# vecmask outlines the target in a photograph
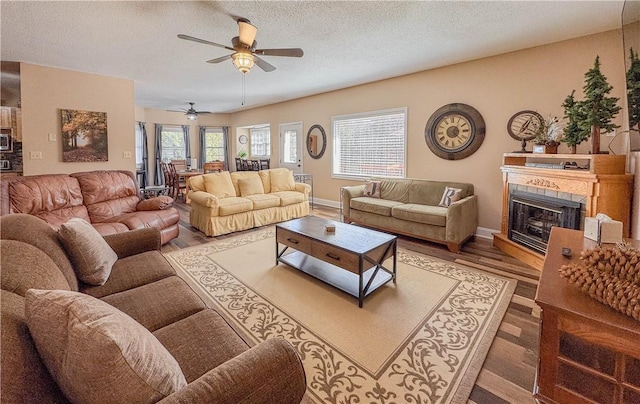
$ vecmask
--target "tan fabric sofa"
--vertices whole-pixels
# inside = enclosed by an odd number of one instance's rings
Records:
[[[101,170],[68,174],[51,174],[5,178],[0,181],[0,214],[25,213],[39,217],[56,228],[71,218],[75,217],[84,219],[92,224],[100,234],[105,235],[118,233],[140,228],[153,227],[161,231],[163,245],[179,235],[179,211],[161,200],[165,198],[142,201],[136,178],[132,172],[120,170]]]
[[[305,374],[299,357],[293,347],[283,339],[275,338],[250,348],[217,312],[207,307],[194,291],[178,276],[160,252],[160,236],[157,229],[142,229],[103,237],[119,256],[103,286],[88,285],[78,279],[75,264],[69,260],[56,231],[39,218],[30,215],[12,214],[0,218],[1,276],[1,387],[2,403],[65,403],[70,401],[57,382],[59,374],[51,373],[50,364],[44,360],[42,342],[31,331],[25,297],[30,298],[35,289],[82,292],[75,294],[85,299],[86,294],[98,299],[88,299],[106,306],[117,308],[151,333],[177,363],[187,384],[162,399],[163,403],[299,403],[305,391]],[[87,372],[106,375],[101,378],[94,378],[93,383],[115,383],[118,388],[128,392],[128,400],[111,390],[95,388],[87,393],[103,397],[101,402],[150,402],[136,397],[139,392],[129,386],[133,382],[114,369],[127,369],[135,364],[105,360],[71,368],[78,377],[87,377]],[[65,360],[81,355],[74,344],[62,340]],[[84,356],[99,357],[106,349],[102,346],[92,346]],[[140,348],[144,355],[137,365],[148,368],[151,361],[145,360],[148,351],[134,342],[131,346]],[[67,322],[59,322],[54,318],[52,328],[71,327]],[[73,384],[74,380],[67,377],[64,382]],[[115,336],[123,334],[121,327]]]
[[[474,235],[478,224],[478,215],[477,198],[474,194],[473,184],[451,182],[433,181],[418,179],[372,179],[379,182],[380,197],[365,196],[365,185],[361,185],[342,188],[342,206],[343,221],[347,223],[353,222],[388,231],[444,244],[453,252],[458,252],[465,241]],[[448,207],[438,206],[447,187],[461,189],[460,199],[452,203]]]
[[[190,223],[208,236],[216,236],[288,220],[308,215],[310,185],[301,183],[295,183],[291,171],[285,168],[276,168],[259,171],[225,172],[207,174],[191,177],[189,181],[191,191],[187,194],[191,202]]]

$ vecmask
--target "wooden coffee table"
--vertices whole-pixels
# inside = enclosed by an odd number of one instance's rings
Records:
[[[397,240],[396,236],[348,224],[328,220],[313,216],[308,216],[276,224],[276,265],[281,262],[308,274],[349,294],[358,298],[359,307],[362,307],[364,298],[377,289],[391,280],[396,281],[396,256]],[[384,261],[393,256],[393,268],[390,270],[383,265]],[[336,227],[335,233],[325,231],[328,224]],[[288,254],[283,254],[290,248],[297,250]],[[280,244],[285,247],[280,249]]]

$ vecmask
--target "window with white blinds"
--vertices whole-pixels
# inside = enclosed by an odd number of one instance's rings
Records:
[[[332,174],[336,177],[351,177],[358,178],[378,176],[382,177],[405,178],[406,146],[406,108],[396,109],[338,116],[332,118],[333,140],[333,165]]]

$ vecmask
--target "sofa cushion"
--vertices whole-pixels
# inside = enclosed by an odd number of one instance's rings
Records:
[[[271,194],[256,194],[245,197],[253,202],[253,210],[268,209],[266,208],[276,207],[280,206],[281,200],[277,195]]]
[[[438,226],[446,226],[446,220],[447,208],[441,207],[418,204],[402,204],[392,208],[391,215],[395,218],[415,222]]]
[[[232,197],[237,197],[236,192],[231,179],[230,175],[228,171],[222,171],[224,172],[204,174],[203,176],[204,180],[204,184],[206,192],[215,196],[220,199]]]
[[[438,204],[438,206],[443,207],[449,207],[453,203],[461,199],[462,195],[462,189],[449,187],[446,187]]]
[[[280,206],[287,206],[299,203],[304,202],[304,194],[300,192],[294,191],[282,191],[274,192],[272,191],[271,195],[277,196],[280,200]]]
[[[116,221],[125,225],[130,230],[153,227],[162,230],[178,223],[179,221],[179,213],[177,209],[171,207],[163,210],[145,211],[139,211],[132,213],[122,215],[111,219],[112,221]]]
[[[238,197],[227,197],[229,198],[220,199],[218,204],[219,208],[218,212],[220,216],[224,216],[233,215],[233,214],[251,211],[253,208],[253,203],[250,199]]]
[[[98,298],[135,288],[175,275],[175,271],[159,251],[148,251],[142,253],[129,256],[118,260],[113,266],[109,278],[103,286],[81,285],[80,291]]]
[[[160,210],[165,209],[172,206],[174,201],[171,197],[164,195],[152,198],[143,200],[139,202],[136,208],[137,211],[147,211]]]
[[[271,193],[281,191],[295,191],[295,183],[292,171],[286,168],[280,168],[276,169],[270,169]]]
[[[89,214],[83,203],[83,198],[78,180],[65,174],[50,174],[33,176],[17,177],[9,182],[7,199],[11,201],[10,211],[2,214],[15,213],[25,213],[39,217],[56,228],[72,217],[79,217],[89,221]]]
[[[259,176],[256,175],[251,177],[238,180],[238,184],[240,192],[240,196],[245,197],[258,194],[264,194],[263,186]]]
[[[83,219],[73,218],[61,226],[58,234],[73,264],[79,279],[86,283],[94,285],[101,285],[105,283],[109,276],[112,267],[118,258],[117,255],[100,234],[96,231],[92,225]]]
[[[112,222],[105,223],[92,223],[93,226],[99,234],[103,236],[121,233],[125,232],[129,230],[129,228],[126,224],[122,223]]]
[[[51,258],[49,258],[45,252],[32,245],[20,241],[10,240],[0,240],[0,276],[2,289],[12,292],[21,296],[25,295],[27,290],[32,288],[45,289],[55,289],[70,290],[69,284],[63,274]]]
[[[4,290],[0,290],[1,311],[0,320],[2,354],[0,354],[2,387],[1,391],[3,403],[63,403],[67,402],[40,357],[27,326],[24,310],[24,297]]]
[[[179,276],[170,276],[163,279],[131,289],[106,296],[100,299],[115,307],[131,317],[144,327],[152,332],[191,315],[206,308],[203,302]]]
[[[86,206],[92,223],[109,222],[115,216],[136,211],[136,207],[140,200],[140,191],[138,187],[133,173],[127,171],[113,170],[101,170],[97,171],[82,172],[71,174],[71,177],[76,177],[79,183],[85,206]]]
[[[402,203],[396,201],[376,198],[368,197],[359,197],[351,199],[350,204],[350,209],[358,210],[366,212],[373,213],[385,216],[391,216],[391,209],[395,206],[401,205]]]
[[[240,190],[239,181],[254,178],[258,178],[256,179],[261,180],[258,172],[254,171],[238,171],[236,172],[231,172],[230,174],[231,180],[235,189],[236,196],[242,196]]]
[[[376,181],[368,180],[365,182],[364,195],[369,197],[380,198],[380,187],[381,181]]]
[[[412,179],[409,193],[409,197],[406,203],[424,204],[425,205],[437,206],[442,198],[444,192],[447,187],[457,188],[462,190],[461,199],[465,198],[468,196],[473,195],[473,185],[466,183],[435,181],[416,179]]]
[[[219,314],[210,309],[206,309],[157,330],[153,333],[183,368],[186,380],[190,383],[207,372],[247,350],[248,346]]]
[[[43,220],[37,217],[26,214],[13,214],[2,216],[0,230],[2,240],[14,240],[23,242],[32,245],[46,253],[53,261],[66,279],[71,290],[78,291],[78,283],[77,276],[63,246],[58,236],[58,232]]]
[[[27,292],[25,303],[25,313],[28,326],[42,359],[65,395],[73,402],[97,403],[114,402],[155,402],[186,386],[186,381],[178,363],[151,333],[124,313],[97,299],[81,293],[68,291],[48,291],[32,289]]]

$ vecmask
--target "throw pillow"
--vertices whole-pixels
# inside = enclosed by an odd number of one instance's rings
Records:
[[[286,168],[277,169],[271,170],[270,176],[271,178],[271,192],[286,191],[295,191],[295,183],[292,171]]]
[[[166,196],[160,196],[152,198],[143,200],[138,203],[136,207],[137,211],[147,211],[160,210],[168,208],[172,206],[174,201],[172,197]]]
[[[376,198],[380,198],[380,187],[381,181],[372,181],[368,180],[365,182],[365,186],[364,195],[367,196]]]
[[[237,197],[236,192],[231,179],[229,171],[225,171],[220,173],[211,173],[203,175],[206,192],[215,196],[220,199],[231,197]]]
[[[240,192],[240,195],[244,197],[256,194],[264,194],[264,190],[263,187],[262,182],[259,176],[251,176],[253,177],[239,179],[238,184]]]
[[[457,201],[461,199],[462,193],[462,189],[449,187],[446,187],[438,206],[445,207],[449,207],[452,203]]]
[[[117,255],[105,240],[91,224],[83,219],[77,218],[73,218],[61,225],[58,234],[59,238],[67,253],[80,280],[91,285],[103,285],[107,280],[110,274],[112,267],[118,258]]]
[[[176,360],[157,339],[153,334],[127,315],[107,303],[88,295],[70,291],[29,289],[25,297],[25,312],[26,322],[37,349],[50,373],[66,396],[71,402],[94,403],[145,403],[156,402],[187,385],[185,378]]]

